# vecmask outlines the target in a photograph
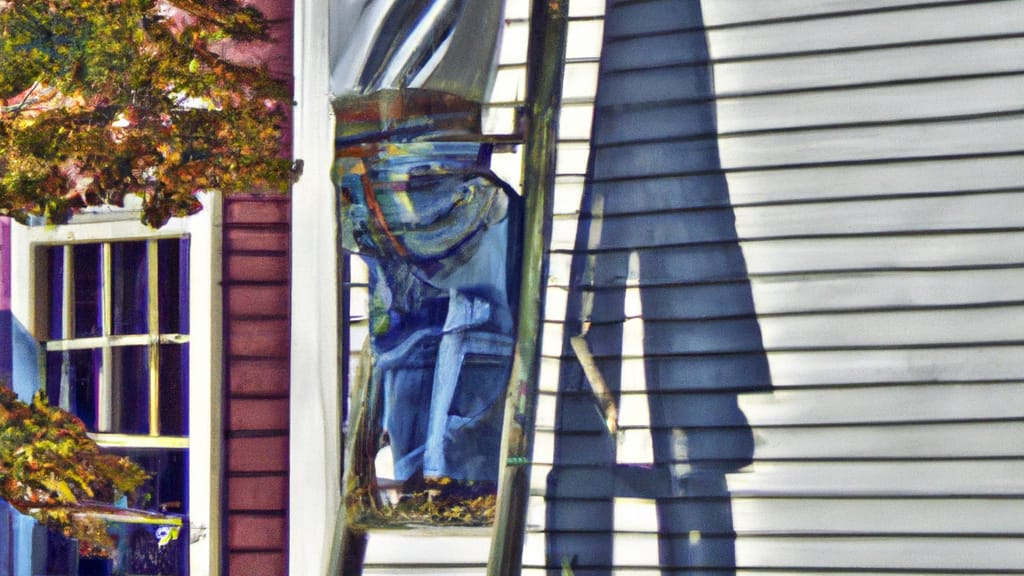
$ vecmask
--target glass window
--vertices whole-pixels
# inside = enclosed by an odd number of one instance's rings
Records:
[[[45,354],[46,389],[50,402],[77,415],[102,446],[117,446],[106,450],[131,457],[153,475],[145,491],[152,496],[145,508],[164,513],[186,515],[188,508],[188,412],[189,322],[188,277],[189,241],[187,237],[127,241],[85,243],[47,246],[40,261],[49,293],[44,299],[47,319]],[[150,528],[112,526],[112,533],[127,545],[122,568],[133,574],[187,574],[188,535],[169,546],[158,547]]]
[[[113,319],[112,333],[120,335],[129,334],[148,334],[148,295],[149,269],[147,263],[147,242],[120,242],[111,244],[111,280],[112,302],[111,311]]]
[[[187,435],[188,297],[188,238],[50,246],[47,250],[49,340],[46,344],[47,389],[51,402],[82,417],[91,432],[156,437]]]

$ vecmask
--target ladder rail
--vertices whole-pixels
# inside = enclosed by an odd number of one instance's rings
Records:
[[[556,167],[556,148],[565,58],[568,17],[568,0],[531,1],[523,146],[522,190],[525,203],[517,326],[512,370],[506,393],[498,489],[487,571],[488,575],[514,575],[521,571],[533,443],[548,262],[547,250],[551,236],[553,195]],[[362,576],[369,533],[354,524],[348,502],[355,491],[373,487],[373,464],[362,444],[368,440],[372,442],[380,425],[375,416],[380,398],[379,381],[373,377],[372,353],[365,347],[351,393],[352,400],[343,457],[342,504],[339,508],[327,574],[331,576]]]
[[[523,178],[525,209],[520,297],[514,358],[506,399],[501,458],[502,470],[499,479],[496,512],[487,571],[488,576],[511,576],[520,574],[525,534],[540,368],[540,357],[548,265],[547,249],[551,237],[553,196],[556,170],[556,149],[568,26],[568,0],[532,0],[528,57]]]

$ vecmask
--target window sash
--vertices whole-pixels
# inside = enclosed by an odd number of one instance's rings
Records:
[[[188,251],[177,255],[184,266],[178,286],[169,288],[188,298],[188,307],[175,311],[179,321],[166,326],[161,336],[162,345],[175,345],[175,333],[183,338],[179,345],[189,347],[187,362],[181,363],[183,400],[188,406],[189,423],[188,436],[129,436],[92,432],[102,447],[148,450],[147,446],[188,447],[188,512],[194,541],[188,547],[190,571],[194,576],[217,576],[221,571],[222,513],[221,509],[223,433],[221,427],[223,328],[221,313],[221,234],[222,204],[218,194],[202,194],[203,211],[187,218],[173,218],[159,230],[140,224],[137,212],[106,214],[76,214],[69,224],[57,226],[10,225],[11,284],[10,307],[13,315],[40,344],[37,353],[46,356],[45,348],[78,347],[80,343],[64,342],[57,333],[51,337],[48,313],[50,287],[45,272],[49,249],[58,245],[136,240],[188,238]],[[19,384],[19,393],[29,393],[46,382],[40,359],[36,364],[14,362],[12,367],[13,381]],[[176,258],[176,249],[162,257]],[[139,444],[138,449],[127,444]]]
[[[146,347],[148,364],[145,370],[147,381],[148,437],[161,436],[161,346],[172,344],[182,345],[188,342],[188,334],[161,334],[160,294],[161,278],[160,239],[147,239],[142,241],[145,247],[146,282],[142,300],[148,333],[144,334],[114,334],[115,300],[115,244],[126,252],[130,243],[100,242],[93,244],[69,244],[57,245],[61,251],[61,265],[55,272],[60,275],[61,294],[58,303],[56,298],[50,298],[51,314],[61,313],[60,332],[61,339],[46,341],[46,351],[99,350],[102,356],[96,388],[97,400],[95,432],[102,434],[115,433],[120,426],[116,426],[118,384],[115,380],[115,356],[122,356],[116,352],[134,347]],[[100,273],[98,279],[100,299],[100,336],[76,337],[79,307],[75,297],[84,290],[89,292],[91,287],[83,287],[76,277],[77,267],[75,261],[76,247],[95,245],[100,249]],[[61,409],[70,410],[67,393],[61,392],[60,397]],[[181,275],[175,266],[164,274]],[[178,237],[179,242],[188,236]],[[126,309],[122,314],[131,313]]]

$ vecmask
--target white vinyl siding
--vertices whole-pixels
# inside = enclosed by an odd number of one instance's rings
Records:
[[[1024,570],[1022,458],[1024,451],[1024,141],[1020,137],[1024,112],[1024,2],[899,2],[704,0],[703,9],[715,76],[719,147],[772,377],[772,392],[740,395],[740,405],[755,434],[755,464],[730,476],[738,574],[878,574],[998,573]],[[666,111],[654,105],[673,88],[662,73],[614,72],[614,82],[637,87],[653,104],[638,113],[653,119],[665,114],[665,131],[620,149],[665,177],[687,177],[660,166],[692,148],[693,135],[675,133]],[[654,501],[625,498],[616,500],[615,574],[658,575]],[[548,307],[560,308],[576,238],[573,206],[558,202]],[[692,235],[683,224],[713,215],[717,208],[674,209],[663,216],[682,222],[676,238],[651,238],[658,250],[699,250],[716,240]],[[545,405],[554,405],[564,308],[547,317],[554,337],[545,337]],[[578,140],[562,145],[560,163],[572,174],[586,169],[586,144],[581,131],[572,132]],[[648,34],[674,31],[656,22],[637,20],[621,39],[642,51]],[[622,417],[623,444],[642,446],[647,432],[643,413]],[[539,449],[534,470],[535,508],[543,511],[547,455]],[[540,526],[525,559],[534,576],[546,562]],[[554,435],[554,420],[541,418],[537,448]],[[623,371],[642,372],[643,358],[626,353]],[[707,279],[694,289],[694,296],[735,279]],[[664,68],[687,65],[667,54]],[[597,178],[615,181],[616,175],[598,170]],[[623,406],[644,393],[625,393]],[[730,322],[730,318],[698,318],[703,322]],[[711,355],[722,351],[711,348],[692,352]],[[686,349],[685,339],[665,348]]]
[[[707,250],[723,239],[696,236],[689,224],[722,212],[733,214],[748,273],[743,277],[710,277],[694,269],[692,297],[749,279],[772,380],[770,393],[740,394],[739,403],[755,437],[754,464],[728,477],[736,539],[736,574],[918,575],[1019,573],[1024,565],[1024,247],[1024,0],[702,0],[714,76],[718,134],[679,133],[659,103],[673,94],[671,69],[691,64],[669,53],[655,70],[628,71],[629,61],[606,63],[609,83],[639,91],[652,105],[637,112],[653,120],[665,115],[664,130],[619,148],[663,178],[692,176],[674,162],[701,141],[718,143],[732,205],[687,207],[667,198],[664,217],[680,220],[677,237],[649,239],[652,251]],[[590,151],[594,92],[598,79],[604,2],[570,0],[570,53],[565,73],[544,349],[524,575],[542,576],[560,560],[546,557],[548,477],[553,468],[559,371],[564,357],[562,334],[577,220]],[[489,533],[377,535],[371,538],[366,574],[483,574]],[[654,500],[622,497],[615,500],[615,575],[659,575]],[[502,61],[484,127],[491,132],[504,132],[523,97],[527,2],[510,2]],[[643,387],[623,392],[619,461],[649,463],[650,440]],[[641,51],[652,34],[700,33],[661,20],[637,19],[612,35]],[[643,374],[644,359],[635,339],[644,322],[627,321],[622,371]],[[639,193],[657,193],[657,183],[621,181],[598,166],[596,182],[610,181]],[[510,157],[498,171],[515,183],[519,157]],[[615,6],[641,7],[675,0],[611,0]],[[724,350],[694,347],[690,358],[712,358]],[[683,321],[728,323],[729,317],[694,316]],[[356,355],[364,333],[353,333],[349,343]],[[665,345],[677,350],[689,345],[684,339]]]

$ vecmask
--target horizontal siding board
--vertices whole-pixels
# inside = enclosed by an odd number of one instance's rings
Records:
[[[642,294],[651,301],[672,302],[671,306],[659,312],[652,307],[644,312],[644,320],[685,319],[695,320],[747,316],[752,314],[749,282],[741,280],[736,281],[687,286],[661,286],[645,287]],[[623,308],[609,306],[595,309],[589,318],[595,323],[621,322],[623,318]],[[564,290],[555,289],[550,293],[561,301],[549,304],[548,323],[559,324],[565,320],[565,299],[558,296],[565,296]],[[615,293],[615,288],[599,289],[598,294]],[[630,317],[637,317],[639,310],[629,310]],[[551,308],[559,309],[562,313],[553,312]],[[637,289],[630,288],[631,293]]]
[[[1024,382],[994,383],[976,383],[897,385],[860,388],[780,389],[770,394],[742,394],[739,398],[739,405],[751,424],[757,426],[782,425],[849,424],[876,424],[916,422],[1023,418],[1024,414]],[[624,425],[634,424],[629,419],[620,422]]]
[[[724,62],[714,65],[716,92],[720,98],[744,94],[753,94],[881,84],[915,82],[923,80],[981,76],[1021,72],[1024,65],[1020,56],[1024,38],[1003,38],[936,45],[874,49],[847,53],[794,56],[770,60]],[[651,71],[624,73],[614,79],[618,83],[654,80],[658,76]],[[646,93],[645,97],[655,101],[655,95],[667,96],[665,90],[671,86],[666,79],[654,87],[656,93]]]
[[[284,476],[245,476],[241,477],[228,477],[227,482],[230,497],[229,505],[231,511],[266,512],[274,512],[286,510],[288,502],[288,478]]]
[[[974,422],[947,424],[844,426],[752,427],[757,462],[773,461],[898,460],[1005,458],[1021,457],[1020,446],[1024,445],[1024,416],[1013,422]],[[649,464],[651,460],[638,450],[628,451],[629,447],[650,446],[652,430],[645,428],[621,429],[616,439],[625,448],[618,461],[623,464]],[[744,433],[743,427],[728,428],[721,422],[711,428],[688,429],[691,436],[697,435],[704,442],[729,446],[731,438]],[[596,443],[603,442],[608,430],[596,430],[589,432],[558,432],[566,438],[572,438],[573,446],[582,445],[591,439]],[[583,453],[564,454],[559,460],[559,466],[592,463],[592,455]],[[719,452],[710,456],[692,456],[684,461],[691,464],[712,463],[728,457],[726,453]],[[534,449],[534,463],[553,464],[552,455],[546,451]],[[555,431],[541,428],[536,432],[538,445],[547,443]],[[655,430],[663,435],[667,430]]]
[[[269,224],[274,225],[290,222],[290,201],[288,197],[283,195],[272,196],[256,195],[232,195],[227,197],[224,210],[225,224]]]
[[[1024,64],[1020,57],[1024,41],[1019,37],[961,42],[956,45],[951,44],[865,50],[860,52],[793,56],[771,60],[723,62],[714,65],[715,89],[718,98],[830,89],[864,87],[876,85],[916,83],[921,81],[1024,73]],[[655,68],[644,70],[623,71],[608,77],[605,90],[611,94],[601,105],[608,106],[642,103],[657,103],[678,98],[680,93],[687,93],[692,98],[710,98],[712,94],[699,94],[688,84],[687,75],[669,68]],[[575,73],[584,74],[589,66],[581,63]],[[637,94],[631,92],[632,86],[644,85],[644,90]],[[596,77],[597,69],[590,71]]]
[[[886,11],[900,9],[913,9],[917,7],[963,3],[962,0],[774,0],[770,3],[759,0],[731,0],[727,2],[703,1],[702,5],[705,24],[709,28],[770,20],[795,18],[810,18],[817,22],[821,18],[854,12]]]
[[[278,284],[253,284],[227,285],[224,290],[228,314],[234,317],[245,316],[286,315],[288,311],[289,297],[289,287],[287,283]]]
[[[230,430],[235,431],[243,430],[250,431],[266,430],[273,431],[280,431],[287,430],[289,426],[288,399],[262,399],[232,398],[228,407],[228,418]]]
[[[932,348],[893,350],[862,350],[819,352],[781,352],[769,354],[773,385],[777,387],[850,383],[927,382],[932,381],[1019,380],[1024,378],[1024,364],[1020,360],[1023,346],[982,346],[958,349]]]
[[[289,280],[290,268],[289,257],[287,253],[271,252],[267,253],[254,253],[232,254],[225,267],[225,280],[229,281],[256,282],[285,282]]]
[[[788,275],[810,278],[835,277],[844,274],[886,273],[920,271],[925,272],[964,270],[1018,269],[1024,263],[1019,242],[1024,232],[941,234],[912,236],[825,238],[747,242],[742,246],[750,276],[755,280],[766,278],[778,279]],[[651,255],[666,266],[674,266],[671,273],[648,271],[644,278],[653,286],[685,283],[742,282],[747,276],[739,268],[716,265],[733,248],[710,244],[681,247],[667,247],[649,251]],[[564,287],[569,278],[571,254],[557,252],[551,256],[551,276],[556,288]],[[626,270],[607,270],[596,274],[593,285],[600,288],[625,286],[629,278]]]
[[[920,232],[982,231],[986,229],[1015,230],[1024,228],[1024,190],[1017,192],[848,201],[810,204],[711,209],[688,211],[614,215],[590,219],[599,222],[602,237],[601,250],[631,249],[718,242],[740,241],[823,236],[898,234]],[[552,238],[552,247],[572,249],[575,237],[561,231]]]
[[[919,269],[978,268],[1003,266],[1012,267],[1024,263],[1020,248],[1024,234],[1018,233],[943,234],[914,236],[846,238],[744,243],[743,249],[750,275],[836,271],[914,270]]]
[[[903,125],[884,125],[861,128],[828,129],[723,138],[719,143],[723,169],[749,169],[759,167],[859,162],[958,155],[978,155],[1021,151],[1019,134],[1024,127],[1024,115],[1018,112],[1016,116]],[[633,154],[644,153],[658,154],[693,148],[680,142],[629,147]],[[651,174],[669,172],[669,168],[652,162],[648,167]],[[615,178],[617,172],[596,170],[595,178]]]
[[[756,456],[758,460],[800,460],[833,459],[853,460],[866,459],[934,459],[1017,458],[1022,456],[1020,447],[1024,445],[1024,419],[1013,422],[973,422],[954,424],[911,425],[889,426],[882,424],[859,427],[754,428]]]
[[[289,324],[287,319],[230,319],[228,325],[231,335],[229,342],[229,353],[233,355],[272,358],[287,358],[289,353]]]
[[[616,17],[606,21],[607,30],[605,34],[609,37],[629,35],[649,35],[672,31],[681,28],[691,28],[701,26],[700,15],[681,3],[670,0],[656,0],[641,3],[621,2],[609,2],[608,10],[613,11]]]
[[[741,262],[735,256],[736,248],[734,244],[709,244],[680,247],[667,247],[649,250],[649,254],[663,264],[662,270],[648,270],[644,279],[652,285],[684,283],[729,281],[746,278]],[[620,269],[614,269],[610,267],[595,274],[594,282],[596,286],[623,286],[630,279],[625,265]],[[552,254],[551,259],[551,275],[556,285],[565,284],[569,278],[571,254]],[[627,258],[630,250],[622,250],[619,255]],[[814,242],[806,241],[809,245]]]
[[[733,496],[764,497],[792,495],[811,496],[856,497],[873,496],[902,497],[943,496],[947,497],[1010,496],[1017,498],[1024,496],[1024,486],[1016,480],[1024,469],[1024,459],[1001,460],[902,462],[769,463],[759,462],[749,468],[749,473],[729,474],[729,486]]]
[[[768,22],[797,20],[827,26],[829,19],[850,20],[852,14],[868,14],[860,18],[878,18],[878,13],[896,18],[929,18],[928,14],[917,16],[918,12],[928,12],[927,8],[946,10],[955,10],[958,4],[964,4],[963,0],[775,0],[769,3],[758,0],[730,0],[726,2],[702,2],[704,26],[709,27],[711,34],[723,32],[714,28],[737,26],[746,31],[749,26]],[[674,0],[656,0],[658,18],[629,18],[629,9],[647,17],[651,12],[641,11],[639,4],[648,4],[653,2],[632,2],[620,0],[613,3],[617,13],[624,13],[627,17],[615,20],[615,27],[609,30],[613,35],[628,36],[640,34],[656,34],[701,25],[686,19],[687,14],[681,10],[673,11]],[[856,21],[849,25],[867,25]],[[812,28],[810,34],[820,34]],[[975,0],[974,4],[984,4]]]
[[[750,283],[756,308],[761,314],[775,314],[792,312],[839,311],[862,309],[907,308],[937,306],[968,306],[978,304],[1017,302],[1022,295],[1019,287],[1024,285],[1024,269],[962,270],[919,272],[874,273],[812,277],[758,278]]]
[[[837,499],[738,499],[733,500],[734,523],[739,533],[813,534],[818,533],[845,534],[868,534],[875,532],[914,534],[1024,534],[1024,501],[1017,499],[952,498],[934,499],[864,499],[855,500]],[[637,501],[642,505],[651,505],[649,501]]]
[[[559,115],[559,138],[562,140],[584,140],[590,137],[592,128],[593,108],[592,104],[588,103],[566,105],[561,108]]]
[[[591,101],[597,84],[598,72],[598,65],[596,61],[586,60],[566,63],[563,79],[564,83],[562,97],[566,102],[579,101]],[[492,101],[502,103],[521,102],[525,94],[525,80],[526,72],[524,64],[501,67],[497,71],[492,89]]]
[[[928,571],[960,573],[1019,573],[1020,566],[1024,565],[1024,547],[1019,546],[1021,538],[978,537],[974,538],[938,537],[877,536],[873,537],[808,537],[798,538],[776,537],[742,537],[736,539],[736,566],[743,568],[749,567],[777,570],[804,570],[808,573],[831,573],[836,570],[861,571],[880,570],[903,574],[908,571]],[[644,566],[657,567],[658,536],[654,534],[619,534],[615,537],[613,554],[617,564],[636,569]],[[725,571],[731,566],[724,559],[711,557],[695,566],[700,572],[718,576],[715,568]],[[577,534],[574,542],[582,550],[601,546],[606,543],[600,535]],[[573,567],[576,576],[601,574],[608,567],[580,561]],[[532,548],[528,541],[523,562],[534,565],[543,563],[543,546]],[[720,536],[702,535],[703,539],[724,539]],[[639,558],[648,559],[644,564],[633,563]],[[682,571],[687,566],[677,566]]]
[[[646,360],[651,369],[673,372],[700,382],[718,382],[720,387],[755,390],[769,383],[774,389],[793,387],[847,386],[879,384],[946,382],[950,383],[988,381],[1024,381],[1024,364],[1021,360],[1024,345],[978,345],[957,350],[944,347],[894,349],[771,352],[767,354],[771,372],[771,383],[751,382],[744,376],[749,369],[743,362],[760,362],[763,354],[697,355],[690,357],[651,357]],[[560,364],[558,357],[546,356],[542,362],[542,382],[556,382]],[[621,370],[638,375],[644,368],[644,359],[626,356],[621,362]],[[604,372],[619,368],[620,362],[598,359],[597,366]],[[717,377],[706,376],[708,371]]]
[[[736,136],[716,140],[707,138],[648,142],[616,147],[615,152],[623,162],[594,164],[594,181],[612,181],[640,177],[645,178],[704,173],[709,164],[715,164],[719,150],[723,168],[727,170],[754,170],[823,164],[857,163],[942,157],[1017,153],[1021,151],[1020,133],[1024,126],[1024,113],[1016,116],[901,125],[889,125]],[[558,146],[558,171],[565,173],[582,173],[586,171],[589,147],[584,144],[564,143]]]
[[[663,320],[646,322],[644,352],[657,356],[755,352],[762,350],[769,351],[935,346],[940,345],[954,346],[1004,342],[1024,344],[1024,306],[999,306],[982,308],[927,310],[923,311],[911,310],[865,313],[822,314],[787,316],[725,318],[686,320]],[[594,356],[613,357],[621,352],[615,336],[622,331],[621,324],[602,323],[591,325],[587,338]],[[545,354],[556,355],[561,345],[561,325],[549,325],[550,332],[545,334]],[[755,336],[759,325],[763,344]]]
[[[364,566],[361,573],[367,576],[436,576],[439,568],[435,565],[417,567],[403,566],[398,568],[383,566]],[[468,566],[443,566],[444,575],[459,576],[480,576],[486,573],[486,568],[482,568],[478,565],[472,565]]]
[[[231,438],[227,440],[228,456],[228,472],[288,472],[288,438],[285,434],[279,436],[244,438]]]
[[[901,499],[970,498],[1011,499],[1018,503],[1024,496],[1024,487],[1016,480],[1024,470],[1024,462],[1020,459],[995,460],[903,461],[860,462],[757,462],[736,473],[727,475],[729,490],[733,499],[818,498],[896,498]],[[686,498],[639,488],[635,481],[640,474],[649,474],[651,468],[633,467],[633,471],[623,466],[611,490],[606,483],[611,478],[608,466],[566,466],[559,469],[560,482],[569,484],[568,498],[583,500],[605,500],[611,495],[625,498],[652,497],[656,496]],[[537,462],[531,475],[531,495],[544,496],[549,500],[566,496],[548,490],[552,466]]]
[[[865,535],[877,532],[940,535],[992,535],[1024,533],[1024,514],[1020,514],[1024,501],[1018,498],[919,498],[913,499],[883,498],[754,498],[734,497],[732,501],[734,527],[738,535]],[[653,499],[631,498],[615,498],[614,503],[616,529],[625,532],[657,532],[656,504]],[[569,531],[583,528],[570,517],[547,517],[538,513],[532,519],[542,524],[529,526],[532,531],[548,530]],[[539,497],[533,497],[529,506],[543,509],[544,501]]]
[[[592,18],[597,17],[603,17],[605,10],[605,0],[575,0],[568,6],[570,18],[577,17],[581,18],[588,17]],[[520,4],[525,8],[526,2]]]
[[[876,537],[810,537],[798,538],[776,537],[742,537],[736,539],[736,567],[754,569],[791,570],[795,573],[802,569],[809,573],[830,573],[834,570],[865,571],[878,570],[902,573],[908,571],[964,572],[971,570],[987,574],[1010,571],[1015,574],[1024,563],[1024,548],[1019,547],[1020,539],[1011,537],[979,537],[975,538],[939,537],[917,538],[901,536],[880,536]],[[634,570],[645,567],[658,567],[657,534],[616,534],[613,556],[616,560],[616,574],[621,566]],[[544,558],[543,538],[536,538],[536,544],[528,539],[524,556],[524,565],[542,565]],[[580,550],[607,545],[602,536],[578,533],[575,542]],[[725,570],[730,567],[720,557],[703,560],[696,568],[702,573],[718,575],[714,568]],[[577,576],[601,574],[607,567],[578,561],[573,570]],[[720,539],[722,536],[700,535],[705,539]],[[699,535],[681,535],[684,539]],[[641,565],[636,559],[646,559]]]
[[[706,61],[707,55],[700,51],[694,51],[693,46],[704,41],[705,34],[704,30],[687,27],[685,22],[680,22],[681,29],[673,27],[678,23],[665,19],[635,24],[639,26],[662,26],[671,27],[663,33],[653,36],[649,34],[635,35],[613,35],[606,44],[603,51],[601,61],[602,71],[611,72],[658,66],[674,66],[699,64]],[[663,2],[667,9],[679,7],[682,11],[689,11],[687,7],[674,3]],[[622,27],[618,25],[612,33],[621,32]]]
[[[753,131],[782,130],[820,126],[950,118],[1019,110],[1024,92],[1024,79],[1020,74],[987,78],[972,78],[905,85],[742,98],[727,98],[717,100],[718,130],[724,134]],[[663,123],[665,132],[650,134],[652,138],[679,136],[671,131],[673,123]],[[665,114],[664,110],[656,108],[645,113],[651,115]]]
[[[708,41],[714,48],[712,56],[717,60],[806,52],[838,50],[894,44],[924,43],[934,41],[1015,34],[1024,29],[1024,4],[1018,0],[964,3],[911,10],[897,10],[829,18],[805,19],[708,31]]]
[[[978,308],[959,308],[919,311],[893,311],[873,313],[855,313],[760,317],[760,323],[765,349],[811,349],[817,347],[900,346],[939,344],[962,344],[982,342],[1024,342],[1024,305]],[[670,322],[665,328],[665,332],[679,332],[678,323]],[[671,344],[667,344],[666,349],[673,349]]]
[[[665,393],[652,392],[658,402],[670,394],[676,402],[694,406],[676,413],[676,425],[683,427],[704,427],[729,426],[713,414],[701,410],[699,406],[738,399],[739,407],[752,427],[803,426],[859,426],[895,424],[944,423],[1019,420],[1024,418],[1024,382],[969,382],[950,384],[927,383],[813,388],[780,388],[771,392],[694,390]],[[619,393],[619,427],[636,428],[648,426],[647,392],[643,390],[630,390]],[[557,425],[553,415],[554,393],[546,392],[539,397],[538,429],[554,429]],[[602,422],[574,422],[570,429],[594,432],[604,431]],[[586,389],[573,393],[563,393],[563,398],[583,396],[589,401],[592,393]],[[625,409],[627,405],[638,406],[640,410]]]
[[[654,286],[645,288],[644,293],[656,299],[670,296],[677,291],[686,296],[675,303],[672,317],[693,319],[747,314],[751,307],[731,298],[745,291],[749,297],[751,289],[757,311],[764,315],[862,311],[883,311],[927,308],[972,307],[1019,303],[1022,296],[1018,287],[1024,284],[1024,268],[901,272],[878,272],[798,276],[758,277],[751,281],[740,279],[715,283],[684,286]],[[567,291],[562,287],[556,286],[549,289],[546,316],[548,322],[561,322],[565,319]],[[597,310],[592,317],[601,318],[615,310]],[[645,319],[658,319],[653,310],[648,310]],[[616,290],[611,287],[601,290]]]
[[[591,184],[595,191],[613,190],[622,195],[644,194],[651,203],[658,197],[666,209],[732,206],[741,207],[754,204],[803,203],[843,199],[946,194],[953,193],[965,194],[974,191],[1019,190],[1021,186],[1020,174],[1024,173],[1024,153],[1000,156],[935,160],[913,160],[904,162],[833,166],[809,166],[791,169],[735,172],[728,173],[728,195],[707,191],[707,183],[715,176],[703,175],[685,175]],[[576,176],[563,176],[557,182],[559,188],[554,201],[555,214],[573,218],[579,210],[584,179]]]
[[[380,566],[397,566],[414,568],[418,564],[434,565],[441,564],[447,566],[475,563],[482,566],[486,566],[490,534],[489,530],[477,529],[460,533],[460,529],[438,531],[422,532],[385,531],[375,532],[369,540],[364,563],[370,571]],[[397,554],[396,550],[401,550],[401,554]],[[409,537],[411,534],[419,537]]]
[[[259,225],[227,226],[224,231],[224,246],[226,251],[271,251],[275,250],[288,251],[290,232],[285,224],[276,229],[273,224],[257,224]]]
[[[602,50],[601,42],[603,30],[603,21],[598,19],[569,21],[567,28],[566,49],[565,59],[569,61],[584,59],[595,59],[601,56]],[[525,63],[525,58],[521,61]]]
[[[858,125],[872,123],[919,121],[933,119],[952,119],[1019,110],[1024,87],[1021,74],[983,78],[971,78],[868,88],[821,91],[780,95],[722,98],[717,101],[719,133],[729,135],[754,131],[789,130],[840,125]],[[635,137],[634,124],[641,123],[646,127],[645,136],[650,139],[680,138],[694,135],[691,127],[676,120],[685,109],[706,106],[705,101],[688,104],[659,105],[654,102],[640,109],[624,106],[602,110],[602,120],[595,139],[606,144],[624,142]],[[559,135],[564,139],[585,139],[589,137],[590,119],[573,121],[590,109],[587,104],[564,107],[561,116],[565,126]]]
[[[233,551],[228,561],[229,574],[252,576],[279,576],[287,573],[287,563],[285,551],[263,551],[253,552]]]
[[[280,549],[286,549],[287,533],[287,522],[284,516],[275,516],[257,515],[238,512],[231,514],[228,524],[228,545],[233,552],[249,549],[263,550]]]
[[[1007,570],[1019,571],[1024,564],[1024,540],[1018,537],[940,538],[915,538],[900,535],[856,538],[754,538],[737,540],[737,564],[784,568],[797,565],[819,570],[839,568],[854,569],[912,570],[970,570],[980,572]]]
[[[232,358],[231,363],[231,369],[228,375],[229,388],[232,395],[247,396],[245,395],[287,397],[289,388],[289,369],[288,362],[281,358],[269,358],[251,357],[247,358]]]
[[[755,568],[757,567],[715,572],[706,570],[702,572],[711,576],[725,573],[730,576],[807,576],[808,571],[799,567],[777,568]],[[653,567],[631,566],[615,566],[614,576],[663,576],[662,571]],[[964,571],[959,572],[944,570],[929,570],[925,571],[902,570],[894,572],[900,576],[964,576]],[[854,568],[845,570],[828,570],[829,576],[878,576],[885,573],[878,570],[865,571]],[[524,565],[520,576],[549,576],[551,568],[547,568],[542,565],[528,565]],[[577,569],[572,572],[573,576],[607,576],[608,570],[604,569],[591,570]],[[981,572],[971,571],[971,576],[1007,576],[1007,571],[989,572]],[[480,572],[471,572],[467,574],[484,574]]]
[[[600,18],[593,18],[593,7],[588,8],[585,4],[578,8],[574,7],[575,2],[570,4],[570,17],[567,30],[566,59],[570,61],[582,58],[597,58],[600,54],[603,23]],[[502,34],[498,59],[504,66],[523,65],[527,60],[527,46],[529,31],[528,20],[507,22]],[[589,11],[592,17],[587,17],[584,11]],[[590,0],[592,5],[596,2]]]
[[[514,63],[522,63],[526,62],[527,56],[527,47],[529,32],[529,24],[527,20],[519,21],[507,22],[502,32],[498,55],[498,62],[508,65]]]
[[[1012,499],[1018,503],[1024,496],[1024,488],[1014,479],[1024,468],[1024,463],[1019,459],[981,460],[839,462],[826,461],[808,462],[757,462],[736,473],[726,475],[732,499],[821,498],[863,499],[868,498],[924,499],[969,498]],[[581,465],[560,467],[557,476],[559,484],[568,486],[564,494],[549,490],[552,466],[538,462],[531,478],[531,495],[547,497],[548,501],[566,498],[570,500],[606,500],[611,496],[626,498],[677,498],[682,500],[703,498],[674,495],[667,489],[659,491],[643,483],[644,475],[651,475],[659,467],[621,466],[614,470],[606,466]]]

